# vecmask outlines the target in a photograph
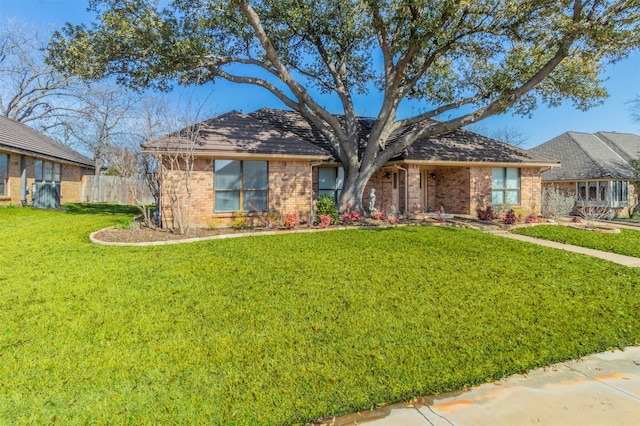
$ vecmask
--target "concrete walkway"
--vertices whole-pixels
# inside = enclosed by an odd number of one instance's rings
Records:
[[[389,406],[382,409],[323,420],[320,424],[337,426],[354,425],[383,426],[440,426],[527,425],[531,424],[544,425],[582,426],[599,425],[640,426],[640,347],[629,347],[622,351],[609,351],[531,371],[524,375],[518,374],[497,382],[485,384],[464,391],[440,395],[421,400]]]
[[[504,237],[521,241],[533,243],[549,247],[587,255],[599,258],[629,267],[640,267],[640,258],[639,258],[591,249],[578,246],[560,243],[512,233],[500,230],[501,231],[490,231],[490,233]]]

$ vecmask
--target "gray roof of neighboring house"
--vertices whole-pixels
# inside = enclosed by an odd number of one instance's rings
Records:
[[[89,168],[94,168],[93,161],[87,157],[77,152],[66,145],[62,144],[34,129],[24,124],[9,119],[5,117],[0,116],[0,149],[27,154],[28,155],[77,164]]]
[[[271,154],[308,155],[323,156],[328,159],[333,158],[331,146],[321,133],[296,111],[263,108],[248,114],[244,114],[234,111],[200,123],[200,136],[194,148],[196,152]],[[413,145],[393,160],[439,162],[480,162],[493,163],[558,165],[557,160],[525,150],[464,130],[457,130],[449,133],[416,141]],[[175,134],[142,145],[147,151],[156,148],[166,149],[168,144],[176,144]],[[363,149],[373,121],[367,118],[358,119],[361,149]],[[401,137],[402,130],[391,138]],[[335,116],[341,121],[343,116]]]
[[[142,145],[145,150],[162,149],[174,150],[188,147],[180,144],[191,145],[190,140],[194,140],[193,148],[195,152],[238,154],[248,153],[258,155],[307,156],[311,157],[324,158],[328,157],[328,152],[312,144],[301,139],[296,135],[284,129],[273,126],[265,126],[264,123],[248,115],[235,111],[227,113],[199,123],[192,127],[153,141],[147,142]],[[197,132],[197,135],[189,136],[190,132]]]
[[[640,135],[611,132],[598,132],[594,134],[575,132],[566,132],[538,146],[531,149],[532,152],[557,158],[561,161],[561,166],[543,174],[543,181],[552,181],[594,179],[628,179],[634,177],[633,171],[629,165],[630,160],[637,159],[640,151]]]

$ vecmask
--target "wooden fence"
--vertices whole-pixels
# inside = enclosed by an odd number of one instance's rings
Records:
[[[105,176],[85,175],[82,179],[82,202],[89,202],[113,203],[125,205],[135,205],[136,203],[153,204],[155,201],[144,180],[130,178],[129,179],[117,176]]]

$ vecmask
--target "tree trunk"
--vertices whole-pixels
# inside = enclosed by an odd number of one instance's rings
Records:
[[[363,208],[362,200],[366,185],[373,174],[376,170],[371,166],[362,166],[361,170],[357,169],[353,171],[349,171],[345,170],[345,180],[343,184],[341,196],[339,202],[339,211],[343,212],[347,210],[347,205],[350,205],[350,209],[353,211],[357,211],[363,214],[366,213]]]

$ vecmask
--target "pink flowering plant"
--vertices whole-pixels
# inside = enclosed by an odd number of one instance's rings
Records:
[[[319,215],[318,216],[318,226],[322,228],[325,228],[330,225],[332,220],[331,216],[322,214],[321,214]]]

